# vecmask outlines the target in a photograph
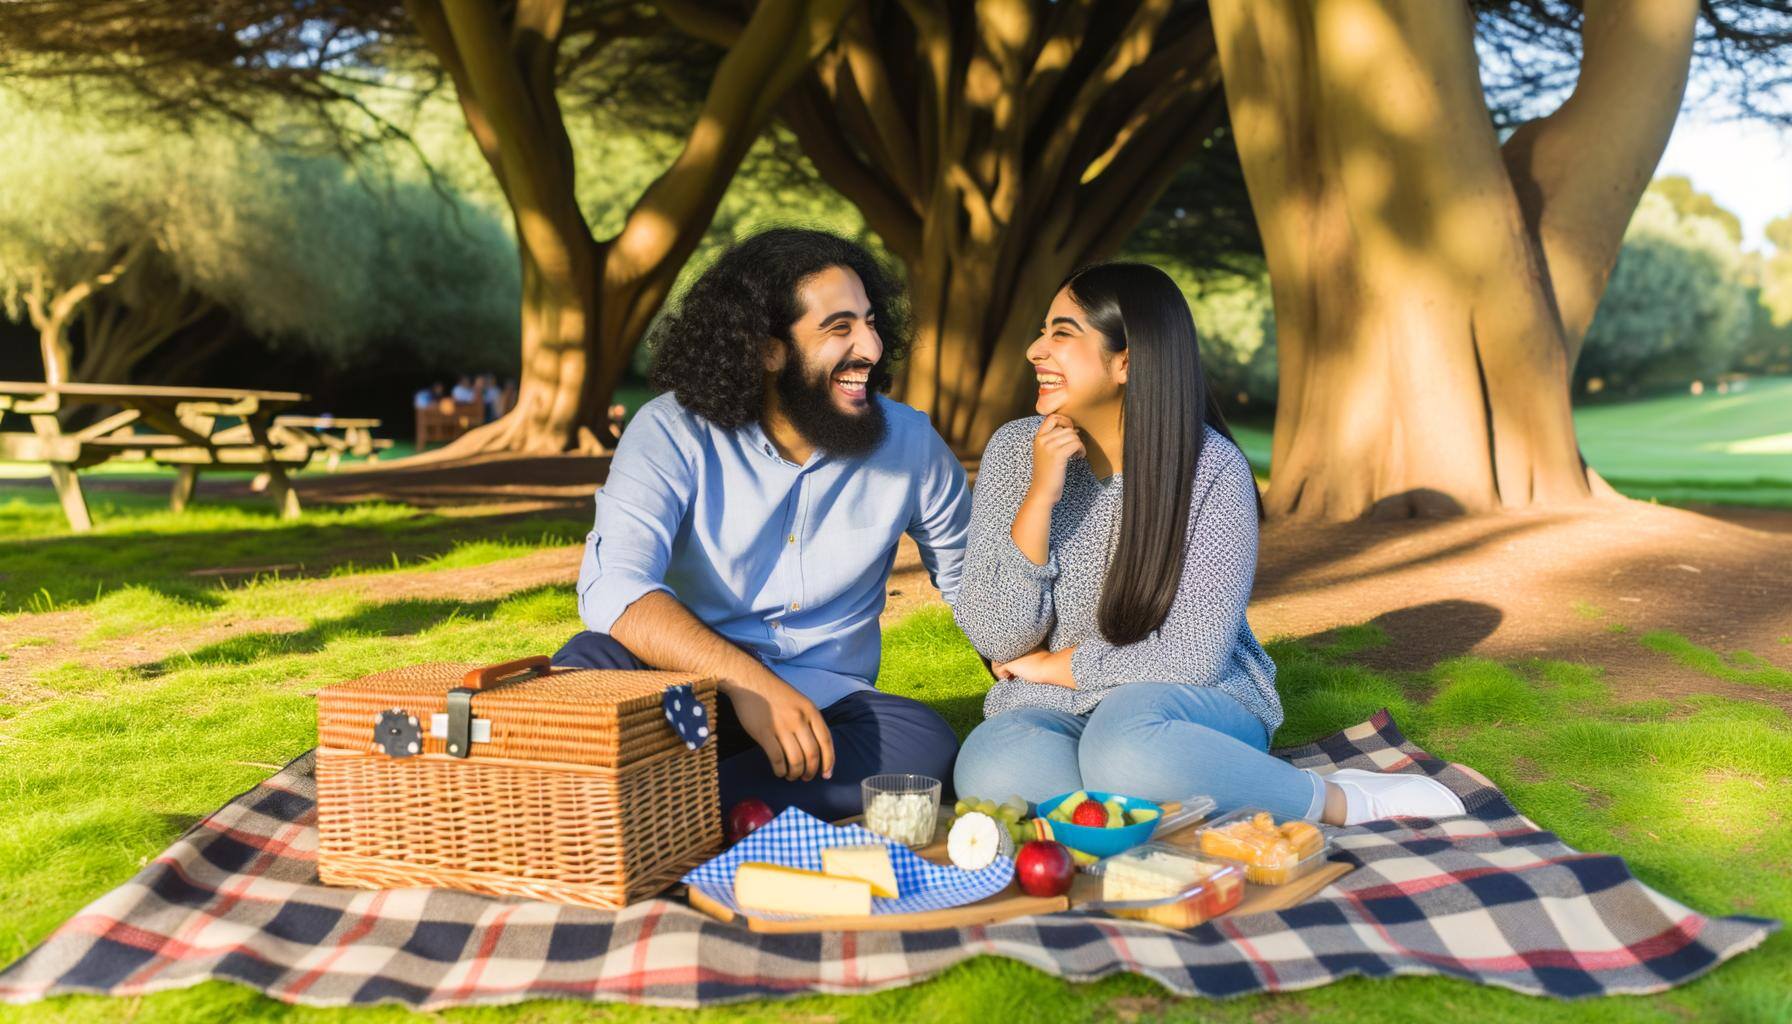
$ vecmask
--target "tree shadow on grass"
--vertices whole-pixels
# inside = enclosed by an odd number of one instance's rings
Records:
[[[1422,671],[1442,661],[1469,654],[1475,646],[1495,632],[1505,617],[1499,608],[1482,602],[1459,599],[1446,599],[1414,605],[1378,615],[1363,625],[1333,628],[1298,641],[1333,659],[1346,659],[1368,667],[1399,671]]]
[[[228,665],[244,665],[270,658],[319,652],[333,642],[346,637],[390,637],[415,635],[453,619],[475,621],[490,620],[499,604],[555,587],[526,590],[500,598],[478,601],[409,598],[368,605],[349,615],[320,620],[301,630],[289,632],[255,632],[232,637],[188,652],[181,652],[138,667],[145,676],[154,677],[182,669]]]
[[[134,585],[205,607],[217,607],[216,591],[260,577],[308,578],[332,575],[348,567],[392,569],[395,559],[405,567],[446,554],[467,543],[575,544],[588,526],[585,516],[556,511],[455,518],[421,512],[377,522],[270,522],[267,528],[180,531],[124,530],[0,542],[0,613],[22,610],[41,611],[88,604],[103,593]]]

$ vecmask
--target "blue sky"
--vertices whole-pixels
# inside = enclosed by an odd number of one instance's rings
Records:
[[[1682,112],[1656,175],[1685,174],[1697,188],[1712,195],[1719,204],[1735,213],[1743,223],[1745,248],[1758,249],[1765,247],[1763,231],[1767,221],[1792,214],[1792,129],[1775,127],[1758,121],[1728,118],[1730,107],[1720,101],[1700,100],[1694,91]]]

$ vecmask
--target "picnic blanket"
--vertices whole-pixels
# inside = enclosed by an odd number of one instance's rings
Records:
[[[853,993],[916,983],[976,955],[1007,957],[1077,982],[1126,971],[1148,976],[1177,993],[1218,997],[1313,987],[1350,975],[1444,974],[1527,993],[1567,998],[1655,992],[1689,980],[1761,942],[1779,923],[1754,917],[1708,918],[1641,884],[1616,856],[1578,853],[1525,818],[1482,775],[1435,759],[1407,743],[1385,711],[1366,723],[1282,755],[1303,768],[1345,767],[1430,773],[1465,798],[1467,817],[1386,821],[1344,830],[1337,843],[1360,867],[1295,909],[1218,920],[1185,932],[1088,913],[1055,914],[977,928],[847,934],[759,934],[711,920],[673,898],[650,900],[617,913],[427,889],[374,892],[321,886],[316,878],[312,759],[308,754],[200,823],[130,881],[91,904],[0,976],[0,1001],[22,1003],[61,993],[143,994],[220,978],[237,981],[289,1002],[326,1006],[394,1002],[421,1009],[563,997],[690,1007],[812,992]]]

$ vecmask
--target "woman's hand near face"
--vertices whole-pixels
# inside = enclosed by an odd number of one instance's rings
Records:
[[[1035,565],[1046,565],[1049,559],[1049,535],[1052,510],[1062,496],[1069,459],[1084,454],[1083,444],[1074,422],[1068,417],[1058,414],[1044,416],[1032,443],[1032,476],[1030,486],[1017,511],[1010,533],[1018,549]]]
[[[1043,417],[1033,442],[1033,470],[1029,497],[1036,493],[1053,504],[1062,496],[1068,464],[1071,458],[1085,455],[1085,449],[1076,425],[1069,417],[1061,414],[1051,414]]]

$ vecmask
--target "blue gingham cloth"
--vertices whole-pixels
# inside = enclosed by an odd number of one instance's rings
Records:
[[[889,848],[900,898],[873,897],[873,914],[895,914],[951,908],[975,902],[1004,890],[1013,878],[1013,860],[999,856],[987,867],[973,872],[929,862],[901,844],[895,843],[859,825],[833,826],[796,808],[789,808],[718,856],[688,873],[682,880],[734,912],[742,912],[733,897],[735,869],[744,862],[760,862],[814,871],[822,870],[822,849],[848,845],[883,844]],[[755,914],[764,917],[784,916]]]

